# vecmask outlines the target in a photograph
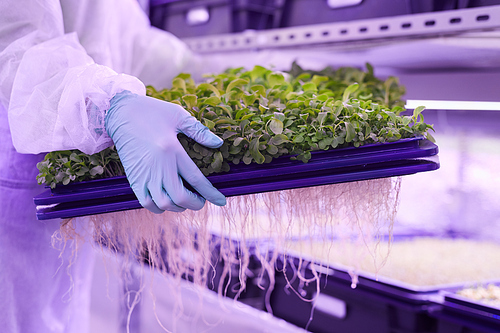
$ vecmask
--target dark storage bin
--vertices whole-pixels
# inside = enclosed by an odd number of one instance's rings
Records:
[[[355,0],[349,1],[327,0],[287,0],[284,7],[282,19],[280,27],[289,27],[322,23],[328,23],[358,20],[405,15],[438,11],[460,9],[496,5],[500,4],[500,0]],[[342,3],[349,3],[352,5],[340,6],[336,6]]]
[[[500,307],[490,305],[460,296],[455,293],[458,289],[440,291],[444,298],[443,302],[431,307],[429,310],[430,315],[438,320],[437,329],[436,333],[496,333],[500,332]],[[495,285],[500,285],[500,282],[496,282]]]
[[[259,30],[279,27],[284,0],[168,0],[151,1],[150,12],[150,17],[152,25],[164,30],[168,31],[179,37],[188,37],[239,32],[249,29]]]
[[[432,11],[452,10],[457,9],[470,8],[495,5],[500,5],[500,0],[435,0],[431,1],[427,0],[427,2],[430,2],[432,6]],[[413,0],[411,5],[418,6],[419,1]]]
[[[342,7],[333,7],[336,1],[330,0],[288,0],[285,5],[281,25],[283,27],[289,27],[314,24],[357,20],[411,14],[412,12],[410,1],[406,0],[368,0],[358,1],[358,4]],[[420,7],[425,7],[421,4]]]
[[[274,315],[313,332],[342,333],[346,332],[357,333],[375,333],[402,332],[423,333],[436,332],[437,319],[429,316],[427,311],[430,304],[429,297],[439,294],[437,289],[419,290],[413,290],[405,286],[394,283],[389,284],[366,277],[360,276],[356,288],[351,288],[352,280],[347,271],[330,266],[330,274],[321,276],[320,283],[320,293],[315,306],[314,312],[312,312],[313,304],[302,299],[289,287],[283,273],[277,273],[275,287],[271,296],[271,305]],[[291,285],[303,298],[312,300],[316,292],[316,283],[300,286],[300,282],[297,278]],[[308,268],[305,272],[305,278],[312,278],[312,273]],[[286,273],[289,281],[294,277],[289,268]]]

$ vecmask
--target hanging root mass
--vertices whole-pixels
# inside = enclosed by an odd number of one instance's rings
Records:
[[[82,218],[92,234],[94,242],[133,261],[137,261],[176,280],[186,279],[199,286],[208,287],[222,295],[238,298],[243,294],[250,279],[260,287],[265,295],[265,306],[268,312],[272,311],[269,300],[277,276],[286,273],[289,288],[297,292],[297,287],[291,287],[293,281],[301,281],[300,285],[314,283],[319,284],[319,277],[322,273],[317,267],[330,264],[317,262],[313,266],[311,253],[330,253],[334,243],[337,250],[341,244],[359,244],[348,247],[350,256],[361,258],[371,257],[377,267],[382,267],[391,247],[380,247],[381,240],[391,243],[392,227],[398,204],[398,196],[401,182],[400,178],[379,179],[256,194],[228,198],[227,206],[219,207],[207,203],[202,210],[179,213],[166,212],[158,215],[143,209],[105,214]],[[76,219],[64,221],[59,235],[64,242],[87,236],[76,233]],[[356,266],[349,269],[355,286],[356,280]],[[306,270],[312,271],[312,277],[306,277]],[[337,251],[332,257],[346,255]],[[379,251],[387,251],[381,257]]]

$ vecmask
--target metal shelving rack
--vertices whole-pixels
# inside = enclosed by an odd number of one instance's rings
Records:
[[[447,36],[462,36],[469,33],[488,33],[500,29],[500,5],[473,8],[388,17],[355,21],[340,22],[255,31],[250,30],[239,33],[235,33],[185,38],[184,41],[195,51],[199,53],[215,53],[252,50],[324,47],[340,46],[341,48],[361,42],[365,45],[373,45],[419,39],[426,39]]]

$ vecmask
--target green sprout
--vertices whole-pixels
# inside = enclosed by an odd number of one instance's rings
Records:
[[[372,67],[368,64],[366,72],[355,68],[325,69],[320,72],[304,71],[295,63],[289,73],[276,72],[258,65],[248,72],[241,68],[231,69],[221,74],[207,76],[205,82],[196,84],[189,74],[181,74],[174,78],[171,89],[157,90],[149,85],[146,92],[149,96],[181,105],[193,116],[224,140],[224,144],[218,149],[207,148],[181,134],[177,137],[189,155],[205,175],[229,171],[231,166],[236,164],[267,163],[278,157],[288,155],[293,159],[307,162],[311,157],[311,152],[351,146],[358,147],[364,144],[390,142],[405,138],[423,136],[434,142],[428,131],[432,126],[425,123],[422,115],[423,107],[416,108],[412,115],[404,115],[403,100],[404,89],[393,76],[384,81],[375,78]],[[114,146],[90,156],[76,150],[49,153],[38,165],[40,173],[37,177],[38,183],[48,185],[53,188],[59,184],[123,175],[124,171]]]

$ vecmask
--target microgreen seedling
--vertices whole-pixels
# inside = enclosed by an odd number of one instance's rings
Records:
[[[394,141],[415,136],[423,136],[434,141],[428,130],[433,127],[423,122],[422,107],[416,108],[412,115],[402,115],[404,103],[401,99],[404,89],[393,76],[382,82],[373,75],[373,68],[367,64],[367,72],[355,68],[325,69],[319,72],[304,71],[295,63],[288,74],[275,72],[258,65],[248,72],[241,68],[228,70],[222,74],[206,76],[206,82],[196,84],[189,74],[181,74],[173,80],[172,88],[159,91],[149,85],[146,92],[149,96],[181,105],[197,119],[225,141],[220,149],[205,148],[180,133],[178,138],[189,155],[205,175],[229,171],[232,164],[268,163],[279,156],[290,155],[294,159],[306,162],[311,158],[311,151]],[[49,153],[38,165],[40,172],[37,178],[40,184],[44,183],[51,186],[92,179],[123,175],[124,171],[114,147],[110,147],[90,157],[76,150]]]

